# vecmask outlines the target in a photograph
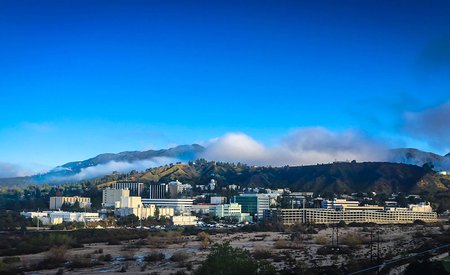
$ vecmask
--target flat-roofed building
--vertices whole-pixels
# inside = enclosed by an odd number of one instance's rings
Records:
[[[115,208],[134,208],[143,207],[142,198],[138,196],[122,196],[120,199],[120,201],[116,202]]]
[[[241,210],[241,205],[237,203],[229,203],[231,204],[227,204],[217,205],[211,208],[212,214],[217,217],[220,218],[228,218],[235,219],[239,222],[250,221],[252,220],[250,215],[247,213],[242,213]]]
[[[60,208],[65,204],[74,205],[75,203],[79,203],[80,207],[83,208],[88,208],[91,206],[91,202],[89,197],[84,197],[75,196],[71,197],[50,197],[49,209],[54,210],[62,209]]]
[[[120,202],[121,197],[129,197],[131,192],[127,189],[115,189],[107,188],[102,190],[102,206],[105,207],[115,207],[116,203],[116,202]]]
[[[323,200],[321,204],[322,206],[322,208],[329,209],[341,209],[345,207],[354,207],[359,206],[359,201],[352,201],[345,199],[335,199],[333,200]]]
[[[412,211],[407,209],[401,210],[397,209],[375,210],[341,210],[331,209],[309,208],[304,209],[282,209],[274,210],[271,216],[286,225],[291,225],[299,223],[331,224],[335,224],[343,221],[347,223],[366,223],[389,224],[411,223],[417,220],[421,220],[425,222],[433,222],[437,221],[437,212],[428,212]]]
[[[126,189],[130,190],[130,195],[135,196],[141,196],[142,192],[144,188],[144,183],[131,181],[118,181],[114,183],[112,183],[111,188],[114,189]]]
[[[115,215],[118,216],[123,217],[131,215],[135,215],[138,219],[146,219],[149,217],[154,217],[156,212],[156,206],[154,205],[148,205],[145,207],[141,205],[137,207],[124,207],[115,209]]]
[[[150,184],[149,189],[149,198],[152,199],[162,199],[167,198],[169,189],[168,190],[168,185],[164,183],[159,183],[157,184]]]
[[[162,208],[173,208],[176,214],[177,213],[191,213],[194,199],[147,199],[143,198],[141,202],[145,205],[150,204],[155,204],[157,207]]]
[[[171,218],[173,225],[180,226],[195,226],[197,223],[197,219],[195,216],[191,216],[190,215],[186,216],[174,216]]]
[[[243,213],[248,213],[251,215],[255,215],[258,219],[262,219],[264,212],[264,210],[266,210],[270,208],[270,197],[265,194],[240,194],[242,195],[232,197],[231,203],[237,203],[241,205],[241,209]]]

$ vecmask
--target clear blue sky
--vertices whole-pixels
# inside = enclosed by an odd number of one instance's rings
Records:
[[[241,131],[269,145],[290,130],[310,126],[321,126],[334,131],[357,129],[376,139],[388,140],[393,146],[416,146],[422,149],[445,153],[446,148],[405,130],[404,112],[421,112],[438,107],[450,100],[450,57],[446,48],[450,35],[450,1],[444,1],[150,1],[38,1],[2,0],[0,6],[0,162],[29,163],[52,166],[74,160],[85,159],[99,153],[167,147],[171,145],[199,142],[230,132]]]

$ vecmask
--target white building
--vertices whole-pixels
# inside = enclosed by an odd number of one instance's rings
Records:
[[[296,209],[282,209],[274,211],[275,215],[283,224],[290,225],[298,223],[335,224],[341,221],[348,223],[356,222],[357,223],[368,223],[389,224],[412,223],[417,220],[421,220],[425,222],[437,222],[437,213],[432,211],[429,205],[423,204],[425,205],[412,205],[408,208],[399,208],[393,207],[382,210],[361,209],[365,207],[361,205],[360,210],[347,210],[344,206],[344,210],[316,208]]]
[[[41,223],[45,225],[50,225],[59,224],[63,222],[90,222],[97,221],[101,220],[98,213],[88,212],[77,212],[55,211],[46,211],[44,212],[21,212],[22,216],[30,218],[38,218]]]
[[[102,190],[102,206],[105,207],[115,207],[116,203],[116,202],[120,202],[121,197],[129,197],[131,192],[127,189],[115,189],[107,188]]]
[[[220,218],[228,218],[235,219],[239,222],[251,221],[252,217],[247,213],[242,213],[241,210],[241,205],[237,203],[229,203],[231,204],[227,204],[217,205],[212,207],[211,210],[214,216],[216,216]]]
[[[126,189],[130,190],[130,195],[141,196],[141,194],[144,188],[144,183],[139,182],[125,181],[119,181],[117,182],[116,182],[111,185],[112,189]]]
[[[177,213],[191,213],[194,199],[147,199],[143,198],[142,201],[143,205],[154,204],[159,208],[173,208],[176,214]]]
[[[123,217],[131,215],[135,215],[138,219],[146,219],[150,217],[154,217],[156,212],[156,206],[154,205],[147,205],[147,207],[143,207],[141,204],[139,207],[126,207],[115,209],[115,215],[120,216],[118,217]]]
[[[171,218],[173,225],[180,226],[193,226],[197,225],[197,218],[194,216],[174,216]]]
[[[115,215],[122,217],[130,215],[134,215],[140,219],[147,219],[148,217],[152,217],[156,216],[157,206],[154,204],[148,204],[144,205],[141,197],[135,196],[122,196],[119,202],[116,203]],[[174,209],[165,207],[166,208],[158,208],[158,214],[160,217],[165,216],[174,216]]]
[[[171,198],[176,198],[178,194],[184,193],[192,189],[192,185],[188,184],[184,184],[177,180],[176,181],[172,181],[168,183],[168,188],[170,195]]]
[[[359,205],[359,201],[351,201],[344,199],[335,199],[333,200],[323,200],[321,204],[322,206],[322,208],[329,209],[341,209],[345,207],[355,207]]]
[[[90,198],[88,197],[83,197],[76,196],[72,197],[50,197],[49,208],[52,210],[57,210],[62,208],[63,204],[66,204],[73,205],[78,202],[81,208],[90,208],[91,204]]]
[[[115,207],[116,208],[134,208],[143,207],[142,198],[138,196],[122,196],[120,199],[120,201],[116,202]]]
[[[150,184],[149,189],[149,198],[152,199],[161,199],[166,198],[167,193],[169,192],[168,185],[164,183],[159,183],[157,184]]]
[[[226,197],[216,196],[211,196],[210,199],[210,203],[213,204],[224,204],[226,201]]]

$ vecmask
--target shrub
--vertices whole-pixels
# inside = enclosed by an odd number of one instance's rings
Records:
[[[108,262],[112,261],[112,257],[111,254],[105,254],[107,255],[102,255],[98,258],[100,262],[101,261]]]
[[[327,245],[328,243],[328,239],[324,236],[317,236],[314,240],[316,244],[323,245]]]
[[[276,274],[273,266],[263,261],[258,261],[251,257],[250,253],[248,251],[238,248],[233,248],[228,241],[226,243],[213,245],[211,252],[205,261],[196,272],[197,275],[204,275],[215,274],[219,271],[223,274],[244,274],[248,275],[265,274]]]
[[[358,235],[354,233],[347,233],[341,240],[342,244],[346,245],[353,248],[358,246],[362,244],[363,242],[362,238]]]
[[[113,240],[109,240],[107,244],[108,245],[121,245],[121,241],[120,241],[116,239],[111,239]]]
[[[272,257],[272,253],[269,250],[261,248],[258,248],[254,250],[253,255],[255,259],[267,259]]]
[[[150,262],[161,261],[165,259],[165,255],[163,253],[159,253],[153,252],[155,253],[152,253],[144,257],[144,260],[148,262]]]
[[[182,262],[186,261],[189,257],[190,256],[186,253],[181,251],[178,251],[174,253],[170,259],[171,261],[176,262]]]
[[[279,240],[275,241],[274,246],[277,249],[282,249],[289,248],[289,246],[286,240],[282,239],[277,239]]]
[[[60,263],[65,262],[66,258],[67,247],[65,246],[60,246],[56,247],[52,247],[47,253],[47,261],[56,263]]]

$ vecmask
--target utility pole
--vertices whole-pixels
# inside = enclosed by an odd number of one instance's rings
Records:
[[[380,262],[381,251],[380,244],[380,231],[378,228],[377,235],[377,262]]]
[[[370,236],[370,262],[373,263],[373,230],[371,227]]]

